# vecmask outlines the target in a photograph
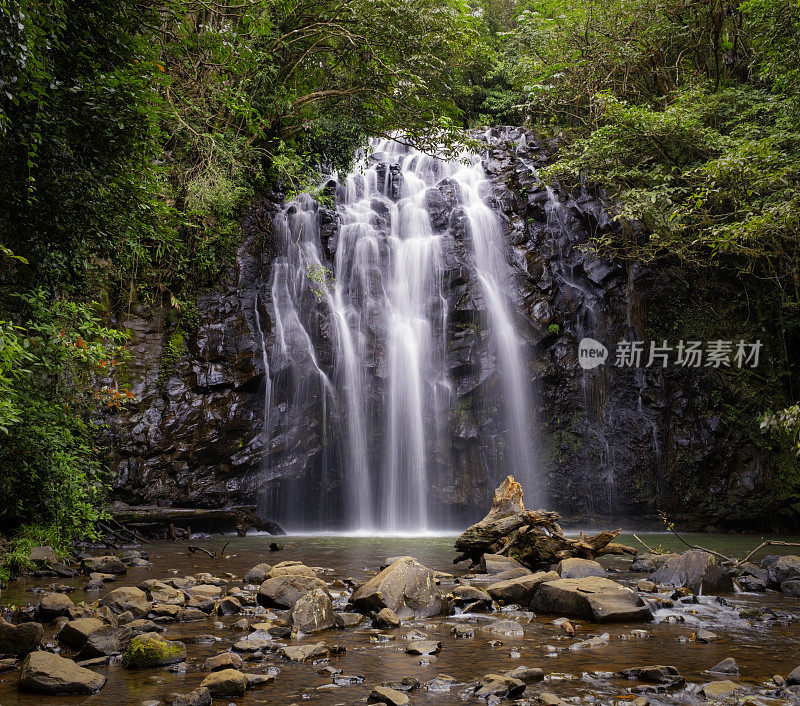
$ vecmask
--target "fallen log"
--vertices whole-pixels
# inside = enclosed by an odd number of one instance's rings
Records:
[[[636,549],[613,542],[622,530],[606,531],[590,536],[580,533],[577,538],[567,538],[557,521],[561,518],[558,513],[546,510],[529,510],[524,507],[522,486],[511,476],[507,477],[495,492],[489,513],[479,522],[468,528],[455,542],[455,548],[462,553],[453,563],[469,559],[475,567],[485,553],[510,556],[531,569],[542,568],[568,558],[594,559],[605,554],[636,554]]]
[[[170,526],[176,527],[200,529],[225,529],[234,528],[241,537],[251,528],[274,535],[284,535],[285,531],[275,522],[262,520],[255,515],[256,506],[239,506],[227,508],[183,508],[148,506],[129,506],[116,502],[110,509],[111,516],[120,524],[141,527],[160,527],[168,530]]]

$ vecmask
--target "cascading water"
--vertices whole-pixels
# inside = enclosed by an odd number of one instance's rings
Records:
[[[370,532],[415,533],[448,528],[448,519],[436,514],[430,488],[451,462],[448,446],[448,423],[457,399],[446,359],[451,336],[446,278],[453,265],[454,238],[449,229],[432,220],[431,193],[444,183],[451,189],[455,207],[467,223],[469,273],[481,292],[499,380],[490,404],[502,407],[505,428],[501,467],[493,469],[496,478],[511,472],[523,483],[530,503],[541,499],[537,482],[529,376],[522,338],[517,333],[507,292],[509,272],[500,222],[481,196],[487,182],[477,155],[464,162],[443,162],[388,140],[373,142],[371,155],[341,183],[328,185],[327,192],[336,195],[336,229],[322,233],[319,205],[305,194],[290,204],[276,221],[281,255],[273,260],[270,293],[276,335],[269,367],[277,381],[273,384],[289,407],[316,402],[328,406],[321,411],[324,457],[303,488],[287,485],[265,497],[265,511],[291,529],[321,528],[335,519],[338,529]],[[297,430],[287,429],[281,442],[284,449],[309,444],[309,430],[297,421]],[[284,496],[293,491],[302,499],[292,504]],[[326,265],[334,252],[332,270]]]

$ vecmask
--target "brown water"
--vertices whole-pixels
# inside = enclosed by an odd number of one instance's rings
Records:
[[[564,638],[552,615],[535,617],[476,614],[409,622],[395,630],[377,630],[366,626],[281,642],[297,645],[321,640],[346,647],[347,653],[314,663],[289,663],[276,656],[244,664],[243,671],[278,674],[274,684],[251,691],[236,704],[287,704],[308,702],[322,706],[362,703],[374,685],[415,675],[424,684],[443,672],[459,682],[448,693],[422,689],[411,694],[412,704],[485,703],[471,697],[472,683],[485,673],[509,670],[521,665],[541,667],[549,675],[544,683],[528,689],[604,703],[625,702],[636,683],[610,678],[606,674],[626,667],[659,664],[674,664],[689,683],[702,684],[714,678],[703,672],[726,657],[734,657],[741,667],[739,681],[755,692],[775,674],[785,675],[799,664],[800,621],[800,603],[772,593],[726,595],[726,606],[708,596],[701,603],[657,611],[654,623],[597,625],[572,620],[579,632],[575,639]],[[429,567],[460,575],[466,571],[465,563],[453,567],[453,537],[405,538],[286,537],[281,553],[270,553],[267,547],[272,538],[257,535],[244,538],[220,537],[191,541],[215,553],[228,543],[220,560],[188,551],[185,544],[166,543],[146,545],[153,568],[131,569],[106,591],[121,585],[134,585],[148,578],[168,578],[207,571],[221,577],[226,571],[240,577],[256,563],[295,560],[326,569],[321,575],[327,582],[337,578],[367,579],[388,556],[411,554]],[[227,649],[242,636],[228,627],[242,616],[216,617],[203,621],[170,625],[164,635],[175,638],[212,634],[220,641],[187,645],[187,672],[181,675],[162,669],[127,671],[117,664],[95,669],[109,677],[106,686],[93,697],[46,697],[17,693],[18,672],[0,675],[0,706],[51,704],[137,704],[162,700],[170,692],[192,690],[208,675],[200,670],[204,659]],[[762,539],[732,535],[695,535],[686,539],[732,555],[743,555]],[[403,636],[414,628],[443,643],[440,655],[424,658],[405,654]],[[40,580],[14,584],[0,598],[1,602],[23,604],[37,600],[29,591],[53,582]],[[483,627],[500,617],[512,617],[524,624],[524,635],[517,637],[493,635]],[[327,664],[364,678],[364,683],[338,687],[317,671]],[[768,607],[778,612],[780,619],[769,623],[748,621],[737,617],[743,607]],[[693,703],[703,700],[690,689],[673,695],[647,695],[652,704]],[[574,650],[568,647],[581,639],[608,632],[609,644],[597,648]],[[670,535],[640,535],[649,545],[678,550],[685,549]],[[690,640],[697,627],[711,629],[721,637],[719,642],[705,645]],[[475,639],[455,639],[449,632],[459,621],[475,628]],[[78,589],[70,595],[75,602],[97,600],[103,593],[86,594]],[[641,575],[622,573],[611,576],[624,583],[634,583]],[[602,563],[623,570],[629,562],[612,557]],[[646,638],[631,637],[631,629],[647,629]],[[86,578],[57,582],[83,586]],[[669,615],[678,616],[685,622],[672,622]],[[634,543],[632,537],[621,537],[621,542]],[[217,620],[225,625],[221,630],[213,626]],[[761,552],[777,554],[780,547]]]

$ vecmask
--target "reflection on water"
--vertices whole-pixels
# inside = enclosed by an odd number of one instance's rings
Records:
[[[780,612],[800,614],[800,604],[774,593],[726,596],[725,605],[708,596],[698,605],[682,605],[657,612],[658,623],[593,625],[576,621],[579,639],[608,632],[609,644],[598,648],[575,650],[568,647],[576,641],[563,637],[552,616],[510,616],[524,624],[524,636],[496,636],[484,628],[496,616],[464,615],[406,623],[400,629],[379,631],[365,626],[349,631],[331,631],[315,638],[292,639],[288,642],[303,643],[321,640],[345,646],[348,652],[315,665],[288,663],[277,657],[246,663],[244,671],[263,673],[275,666],[280,669],[276,682],[235,701],[239,704],[306,702],[326,706],[362,702],[374,685],[412,675],[424,683],[444,672],[460,682],[449,692],[419,691],[412,695],[414,704],[482,703],[467,695],[469,683],[486,673],[504,671],[523,665],[540,667],[552,675],[540,688],[564,697],[596,694],[607,700],[624,694],[636,684],[593,675],[646,664],[674,664],[689,682],[704,683],[712,678],[703,672],[726,657],[734,657],[741,667],[741,681],[758,687],[775,674],[786,674],[797,665],[797,625],[784,620],[752,623],[737,616],[742,608],[768,606]],[[134,585],[148,578],[167,578],[207,571],[219,576],[228,571],[240,577],[256,563],[296,560],[325,569],[324,579],[347,578],[364,581],[387,557],[410,554],[432,568],[460,575],[466,571],[465,563],[453,567],[453,537],[393,538],[294,536],[284,538],[285,550],[273,554],[267,549],[271,537],[251,536],[192,540],[213,553],[226,545],[224,559],[189,553],[185,544],[164,543],[147,545],[153,568],[129,570],[115,585]],[[196,687],[206,675],[200,670],[205,659],[230,647],[241,636],[228,628],[241,615],[168,626],[167,637],[191,637],[211,633],[220,641],[188,645],[188,671],[182,675],[159,669],[129,672],[116,665],[97,669],[110,678],[98,695],[44,698],[47,704],[137,704]],[[759,537],[728,535],[686,535],[687,540],[728,554],[742,555],[762,541]],[[423,658],[405,655],[403,635],[415,628],[442,642],[443,648],[437,657]],[[17,694],[18,673],[0,674],[0,705],[5,706],[42,704],[43,696]],[[317,673],[327,663],[349,674],[364,675],[364,684],[333,686],[330,678]],[[1,602],[22,603],[36,599],[26,590],[53,580],[14,585],[2,594]],[[685,549],[673,535],[639,535],[647,544],[669,550]],[[718,643],[700,644],[689,640],[699,626],[714,630],[721,638]],[[683,692],[680,696],[647,695],[652,703],[693,703],[700,698]],[[450,632],[455,623],[468,623],[475,628],[475,639],[455,639]],[[603,562],[612,568],[625,568],[627,560],[611,557]],[[97,600],[102,594],[71,593],[72,600]],[[630,583],[641,577],[622,572],[612,578]],[[632,637],[631,629],[646,628],[649,638]],[[621,536],[622,542],[636,544],[631,536]],[[683,622],[666,621],[669,615],[678,616]],[[225,625],[221,629],[212,625],[217,620]],[[73,583],[83,586],[85,577]],[[45,638],[52,640],[52,629]]]

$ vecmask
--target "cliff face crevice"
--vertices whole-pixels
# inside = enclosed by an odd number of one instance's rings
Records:
[[[541,185],[535,173],[552,155],[551,147],[519,129],[497,128],[488,133],[484,168],[491,181],[490,204],[501,219],[512,275],[508,295],[514,305],[516,327],[530,351],[528,377],[536,383],[533,426],[538,430],[538,465],[549,507],[586,524],[594,518],[653,518],[660,509],[697,527],[742,525],[759,516],[758,503],[770,495],[771,471],[763,456],[741,436],[731,442],[730,426],[714,412],[719,387],[714,370],[648,367],[616,367],[613,357],[590,371],[578,364],[578,341],[591,336],[612,350],[619,340],[647,340],[651,306],[677,286],[666,273],[595,257],[587,246],[591,235],[617,228],[595,192],[564,193]],[[331,458],[344,458],[342,414],[323,405],[323,396],[289,364],[273,357],[276,329],[270,280],[275,244],[270,222],[281,206],[266,199],[254,204],[244,223],[244,241],[219,288],[198,298],[198,327],[192,332],[177,331],[164,312],[142,312],[124,322],[132,334],[130,375],[137,402],[111,419],[116,497],[127,502],[213,507],[234,504],[304,507],[325,526],[336,526],[343,471]],[[479,517],[500,477],[504,476],[501,414],[485,401],[498,386],[497,364],[488,341],[486,305],[468,263],[466,224],[452,182],[444,178],[426,197],[433,227],[443,234],[447,315],[447,366],[454,390],[444,444],[434,450],[438,462],[430,478],[441,524],[462,525]],[[324,304],[312,295],[302,304],[318,367],[332,378],[334,334]],[[325,257],[332,259],[337,247],[338,225],[336,211],[319,205],[317,211]],[[368,396],[383,396],[385,352],[378,341],[370,352]],[[387,166],[383,178],[399,193],[399,173]],[[268,403],[270,424],[265,434],[265,410]]]

